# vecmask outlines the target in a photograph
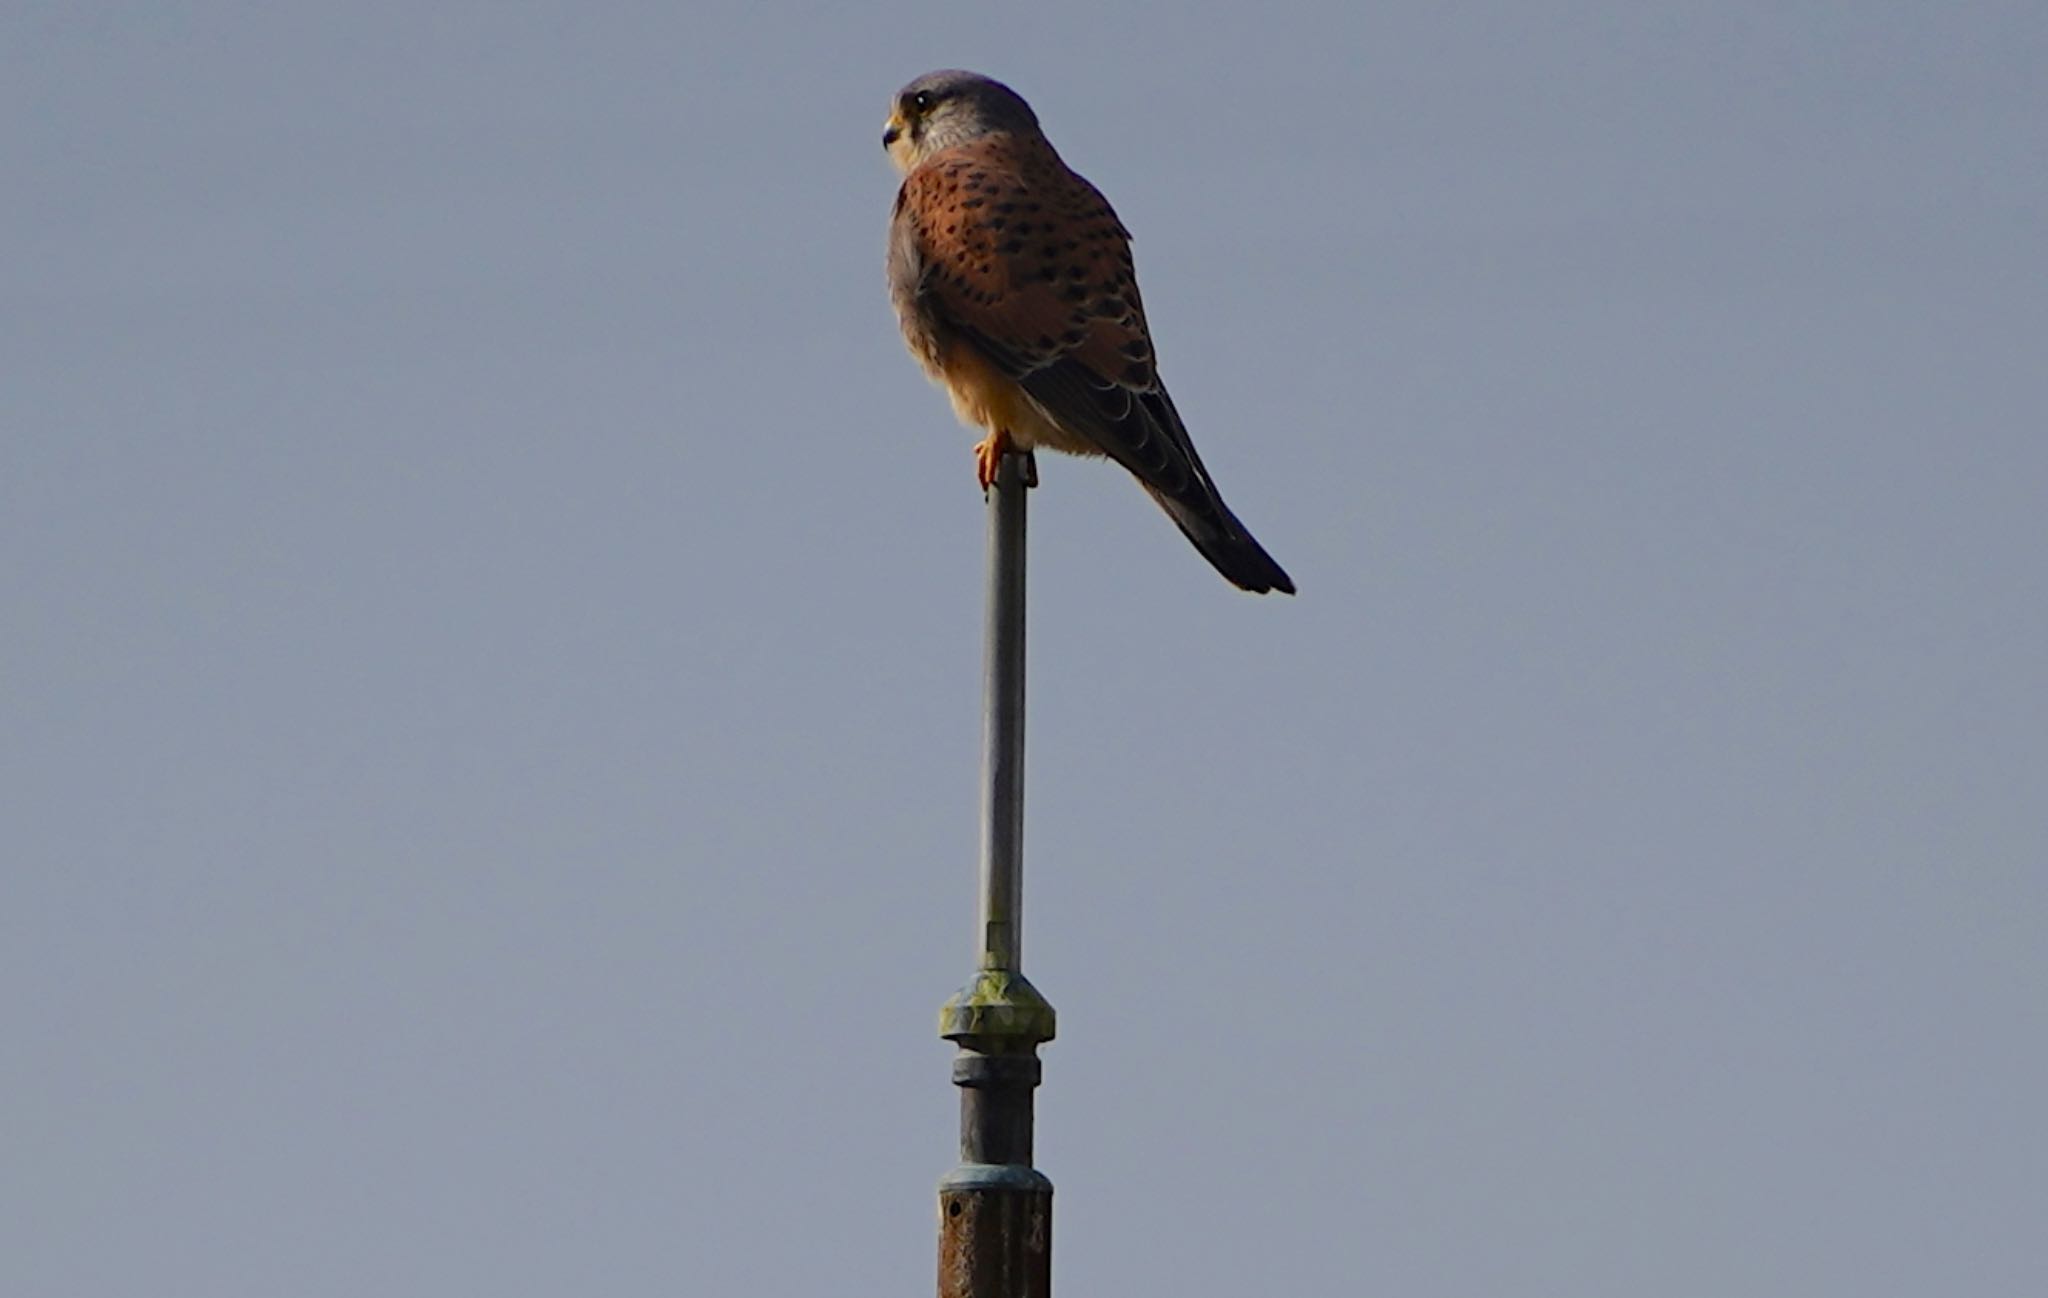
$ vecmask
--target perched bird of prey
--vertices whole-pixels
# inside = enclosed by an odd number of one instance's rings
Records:
[[[891,295],[910,351],[946,390],[960,419],[988,433],[976,447],[979,482],[988,488],[1006,451],[1041,447],[1084,455],[1107,455],[1132,473],[1202,554],[1231,582],[1248,591],[1294,593],[1293,581],[1224,505],[1159,377],[1129,250],[1129,234],[1101,193],[1062,162],[1027,103],[1007,86],[968,71],[939,71],[913,80],[897,94],[883,133],[884,147],[905,177],[894,207],[887,260]]]

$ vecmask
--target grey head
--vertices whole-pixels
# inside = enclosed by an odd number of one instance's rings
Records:
[[[883,144],[898,167],[907,173],[926,157],[941,150],[994,133],[1039,134],[1038,119],[1024,99],[1002,83],[976,73],[959,70],[943,70],[925,74],[907,84],[895,96],[883,135]]]

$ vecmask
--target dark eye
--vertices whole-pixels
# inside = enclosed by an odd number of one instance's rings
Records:
[[[933,94],[926,91],[920,91],[913,94],[910,98],[910,106],[919,113],[928,112],[935,102]]]

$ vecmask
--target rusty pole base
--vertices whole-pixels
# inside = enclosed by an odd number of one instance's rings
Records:
[[[939,1188],[940,1223],[937,1296],[945,1298],[1050,1298],[1052,1182],[1030,1167],[992,1164],[962,1164],[944,1177]]]
[[[960,1049],[951,1071],[961,1099],[961,1160],[939,1183],[938,1298],[1049,1298],[1053,1183],[1032,1165],[1034,1091],[1042,1074],[1036,1046],[1052,1033],[1052,1008],[1033,992],[994,1017],[1008,1027],[1020,1019],[1030,1025],[1021,1035],[951,1035]],[[960,1016],[960,1005],[949,1005],[949,1021]]]

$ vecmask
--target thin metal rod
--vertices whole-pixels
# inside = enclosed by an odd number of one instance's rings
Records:
[[[987,586],[984,680],[984,727],[980,927],[980,969],[1020,971],[1022,955],[1021,904],[1025,729],[1026,585],[1027,489],[1036,483],[1035,465],[1028,454],[1010,453],[1000,461],[988,511]]]

